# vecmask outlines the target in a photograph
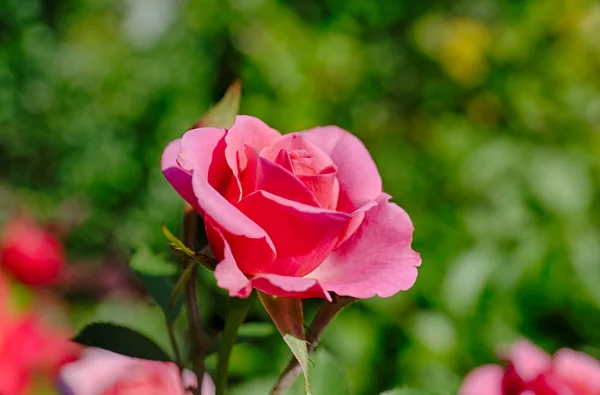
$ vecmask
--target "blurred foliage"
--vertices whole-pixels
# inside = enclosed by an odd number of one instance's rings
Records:
[[[375,299],[355,304],[343,312],[325,333],[322,346],[341,360],[352,394],[372,394],[399,386],[455,391],[464,373],[479,364],[495,360],[495,347],[524,335],[549,350],[568,345],[600,358],[600,181],[600,4],[593,0],[368,1],[356,0],[205,0],[200,2],[177,0],[5,0],[0,3],[0,206],[2,219],[19,206],[46,219],[71,224],[67,243],[72,262],[105,256],[125,258],[132,247],[147,246],[158,252],[169,250],[159,228],[162,221],[175,230],[181,218],[181,200],[159,173],[159,156],[166,143],[182,134],[237,76],[243,80],[244,90],[241,112],[259,117],[283,132],[336,123],[358,135],[369,148],[382,174],[385,188],[411,216],[415,225],[414,248],[422,253],[423,265],[415,288],[387,300]],[[244,343],[233,350],[233,380],[243,382],[277,375],[290,354],[277,336],[268,336],[263,343]],[[203,314],[215,329],[222,325],[224,294],[215,297],[211,273],[204,273],[206,290],[201,291]],[[251,319],[266,320],[266,314],[257,309]]]

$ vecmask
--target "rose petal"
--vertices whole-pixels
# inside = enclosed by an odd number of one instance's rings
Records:
[[[258,191],[243,199],[238,205],[242,212],[267,232],[273,242],[277,256],[276,261],[267,267],[254,266],[252,271],[243,270],[248,274],[266,273],[300,277],[312,271],[325,260],[334,247],[342,231],[351,218],[348,214],[323,209],[288,200],[264,191]]]
[[[274,141],[268,146],[260,150],[260,156],[275,162],[279,155],[281,150],[292,151],[299,151],[307,156],[306,162],[310,162],[311,173],[317,173],[325,169],[330,166],[334,165],[332,159],[317,146],[301,134],[297,133],[293,133],[282,136]]]
[[[181,139],[177,139],[168,144],[168,145],[163,152],[161,160],[161,168],[164,175],[178,193],[182,197],[198,211],[199,211],[198,203],[193,191],[191,174],[181,169],[177,161],[181,143]]]
[[[352,217],[351,221],[347,225],[342,232],[342,233],[334,250],[340,246],[353,235],[355,231],[359,228],[363,221],[365,216],[365,212],[369,210],[377,205],[377,201],[370,201],[357,208],[354,212],[350,213]]]
[[[366,202],[378,198],[382,191],[382,181],[375,163],[363,143],[354,135],[336,126],[316,127],[298,134],[306,137],[328,155],[338,168],[338,173],[337,177],[340,184],[341,195],[338,209],[348,212],[352,211]]]
[[[551,357],[541,349],[524,339],[520,339],[512,345],[507,355],[503,357],[511,362],[507,370],[507,377],[510,378],[513,374],[526,383],[532,381],[539,375],[547,371],[551,368]],[[514,381],[519,381],[515,379]]]
[[[194,195],[198,197],[197,202],[198,210],[207,222],[211,221],[217,224],[226,237],[230,237],[230,241],[234,243],[234,250],[239,251],[248,255],[257,251],[265,251],[272,258],[266,260],[263,264],[271,263],[275,254],[272,242],[266,233],[257,225],[243,214],[221,194],[230,189],[221,182],[220,177],[231,181],[232,173],[225,161],[224,130],[212,128],[202,128],[187,132],[182,139],[178,157],[178,163],[182,169],[192,173],[192,186]],[[248,260],[242,257],[241,262]],[[229,182],[229,186],[236,183]],[[242,248],[237,248],[240,243]],[[219,188],[221,192],[214,188]]]
[[[576,392],[571,389],[566,382],[565,382],[551,372],[546,372],[536,377],[532,382],[527,383],[527,390],[522,392],[518,392],[519,395],[585,395],[585,392]],[[510,386],[507,388],[515,388]],[[593,394],[597,395],[597,393]]]
[[[279,132],[271,128],[258,118],[244,115],[238,115],[232,128],[227,133],[225,140],[226,144],[225,153],[226,160],[236,179],[239,179],[239,175],[245,168],[247,164],[245,145],[249,145],[259,150],[268,145],[274,140],[282,136]]]
[[[122,393],[119,391],[134,391],[130,393],[147,394],[151,391],[174,395],[185,395],[184,387],[197,387],[197,380],[194,374],[186,369],[183,373],[183,381],[179,370],[175,364],[138,359],[95,348],[88,348],[82,354],[82,358],[64,366],[61,370],[59,385],[63,392],[78,395],[88,395]],[[209,375],[205,374],[203,380],[201,395],[211,395],[215,393],[214,383]]]
[[[121,373],[128,370],[134,364],[135,360],[106,350],[94,348],[90,348],[82,352],[81,360],[65,365],[61,370],[61,378],[63,383],[77,395],[92,395],[100,393],[107,390]]]
[[[197,128],[189,131],[185,133],[181,140],[177,161],[181,168],[191,174],[194,171],[200,171],[208,180],[210,185],[223,195],[232,195],[232,201],[238,202],[241,192],[235,181],[233,174],[226,161],[225,154],[225,130],[216,128]],[[231,189],[232,184],[236,187]]]
[[[214,272],[217,284],[221,288],[228,290],[231,297],[238,297],[245,298],[249,296],[252,290],[250,281],[239,268],[231,250],[231,248],[221,233],[217,229],[217,233],[220,234],[221,240],[223,244],[223,258],[217,265]]]
[[[244,197],[258,190],[262,190],[287,199],[318,207],[319,203],[314,195],[303,182],[287,170],[280,166],[264,158],[258,156],[258,152],[252,147],[246,145],[246,155],[248,159],[247,166],[241,177],[242,188]]]
[[[198,171],[194,171],[192,178],[192,184],[195,196],[198,196],[198,205],[205,215],[210,217],[224,229],[231,234],[243,236],[256,239],[264,239],[268,242],[268,237],[264,230],[241,212],[210,185],[205,175]]]
[[[198,128],[187,131],[181,139],[178,155],[177,162],[182,169],[188,172],[199,171],[203,173],[208,179],[209,170],[213,170],[216,173],[223,173],[225,165],[224,158],[224,151],[225,147],[223,141],[226,132],[224,129],[212,128]]]
[[[404,210],[395,204],[388,202],[390,196],[383,193],[377,201],[377,205],[366,212],[365,217],[362,224],[348,240],[331,254],[323,264],[307,276],[318,279],[325,290],[341,295],[359,298],[368,298],[378,295],[382,297],[389,297],[402,290],[407,290],[415,283],[418,273],[417,268],[421,263],[420,255],[411,249],[413,226],[411,220]]]
[[[504,372],[504,369],[498,365],[483,365],[470,372],[465,378],[458,392],[458,395],[501,395],[503,394],[501,385]]]
[[[134,395],[161,395],[165,394],[180,395],[185,395],[185,390],[182,381],[180,373],[176,365],[171,363],[159,363],[141,360],[134,364],[128,366],[127,371],[121,371],[119,376],[112,384],[107,391],[103,391],[102,395],[119,395],[123,394]]]
[[[554,356],[552,366],[553,373],[570,387],[574,394],[583,395],[596,395],[600,394],[600,362],[586,354],[565,348],[558,350]]]
[[[337,174],[337,168],[333,165],[324,169],[317,174],[311,175],[299,175],[297,179],[301,180],[317,199],[320,206],[327,209],[333,209],[337,206],[339,193],[339,183],[336,178]]]
[[[281,149],[283,150],[280,150],[276,157],[275,156],[274,162],[287,170],[293,174],[294,174],[294,171],[292,162],[289,154],[288,151]]]
[[[228,290],[231,297],[240,297],[245,298],[249,296],[254,286],[266,293],[277,296],[309,298],[307,297],[324,297],[331,301],[330,295],[322,289],[316,280],[298,277],[289,277],[272,274],[262,274],[257,276],[250,280],[242,273],[232,253],[231,248],[220,232],[216,230],[217,235],[220,237],[223,244],[223,258],[216,267],[215,272],[215,276],[218,286]]]
[[[209,240],[211,248],[217,259],[224,259],[225,255],[225,242],[227,243],[227,247],[231,249],[237,267],[244,273],[254,273],[257,267],[268,267],[271,263],[275,261],[276,255],[272,247],[272,240],[263,238],[259,239],[248,238],[244,236],[234,235],[221,228],[208,216],[205,221],[208,240]]]
[[[312,278],[283,276],[275,274],[260,274],[252,279],[252,286],[268,294],[276,296],[287,297],[312,298],[321,298],[325,297],[328,301],[332,300],[330,294],[322,288],[318,281]]]

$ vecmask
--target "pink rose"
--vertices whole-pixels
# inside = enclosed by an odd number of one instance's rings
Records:
[[[479,367],[467,375],[459,391],[459,395],[600,395],[600,362],[585,354],[564,348],[558,351],[551,357],[543,351],[527,341],[521,340],[513,345],[506,357],[509,363],[507,369],[497,365],[487,365]]]
[[[173,363],[158,362],[132,358],[100,349],[91,348],[84,351],[81,359],[64,366],[61,371],[61,387],[63,393],[69,395],[186,395],[192,393],[186,388],[194,388],[198,385],[195,375],[187,370],[183,372],[183,378],[177,366]],[[201,395],[215,395],[215,386],[209,375],[204,376]]]
[[[182,197],[194,207],[204,220],[209,243],[219,261],[215,273],[218,285],[228,290],[231,296],[246,297],[254,287],[272,295],[283,296],[331,298],[329,292],[358,298],[389,297],[414,285],[421,260],[419,254],[411,249],[413,226],[407,213],[396,204],[389,202],[390,196],[382,192],[382,182],[376,166],[363,144],[353,135],[335,126],[319,127],[306,131],[282,135],[255,117],[238,116],[232,129],[202,128],[190,130],[182,138],[169,143],[162,156],[162,172]]]
[[[64,252],[61,243],[52,235],[39,227],[27,217],[19,216],[9,221],[4,230],[0,243],[0,264],[17,279],[26,284],[35,286],[51,284],[57,279],[65,264]]]

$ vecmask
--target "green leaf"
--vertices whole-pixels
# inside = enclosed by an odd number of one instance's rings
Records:
[[[401,388],[390,390],[382,393],[379,395],[449,395],[449,393],[445,392],[432,391],[428,390],[421,389]]]
[[[169,324],[173,322],[180,314],[183,303],[183,298],[172,298],[174,286],[172,278],[176,272],[176,267],[170,264],[160,256],[151,253],[149,249],[144,247],[139,249],[132,257],[130,261],[130,267],[132,272],[138,280],[142,283],[149,294],[162,309]]]
[[[311,374],[311,383],[314,394],[326,394],[345,395],[351,393],[348,384],[348,377],[339,360],[325,349],[320,348],[311,355],[311,362],[310,366]],[[290,388],[287,395],[304,395],[304,390],[303,380],[298,378]]]
[[[144,335],[126,327],[109,323],[92,323],[84,328],[73,340],[80,344],[91,347],[97,347],[127,356],[150,360],[163,361],[167,362],[172,360],[167,353],[150,339]]]
[[[160,306],[164,313],[167,323],[169,324],[175,321],[181,312],[183,304],[183,298],[179,294],[174,299],[173,295],[174,287],[171,277],[167,276],[155,276],[149,275],[135,271],[133,271],[134,274],[142,283],[147,291],[156,303]]]
[[[142,300],[129,300],[117,297],[110,297],[110,296],[95,306],[86,306],[74,323],[79,333],[85,326],[95,322],[109,323],[117,326],[126,327],[142,334],[146,337],[150,339],[162,349],[168,351],[170,356],[174,359],[174,353],[171,353],[171,340],[168,332],[165,327],[165,317],[162,308],[156,304],[151,305]],[[184,338],[183,333],[178,331],[177,335],[181,345]],[[183,315],[176,321],[182,321]]]
[[[286,343],[299,363],[304,373],[305,389],[306,394],[310,395],[312,392],[310,381],[309,362],[307,346],[304,330],[303,313],[302,300],[298,298],[276,297],[258,291],[259,298]]]
[[[282,337],[294,355],[299,362],[304,374],[305,392],[307,395],[311,395],[312,391],[310,377],[310,373],[308,363],[309,359],[306,341],[303,339],[290,334],[286,334]]]
[[[229,129],[234,124],[236,115],[239,113],[240,102],[241,98],[241,85],[240,81],[234,81],[229,87],[223,98],[206,112],[194,125],[194,127],[212,127]]]
[[[216,388],[216,395],[224,395],[228,384],[228,376],[229,362],[232,350],[236,340],[239,328],[256,299],[256,294],[254,291],[247,299],[237,298],[230,298],[230,304],[224,330],[221,337],[218,358],[217,371],[215,380]]]
[[[175,251],[179,251],[186,255],[190,257],[194,257],[194,252],[189,248],[179,239],[170,232],[166,225],[162,224],[161,227],[162,232],[165,237],[169,242],[171,246]]]
[[[159,255],[152,253],[149,248],[144,246],[136,250],[130,259],[129,264],[130,268],[134,271],[150,275],[159,276],[171,276],[177,274],[177,265],[164,259],[164,258]]]

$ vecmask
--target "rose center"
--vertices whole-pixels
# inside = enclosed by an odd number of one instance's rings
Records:
[[[320,172],[315,168],[313,159],[311,155],[305,150],[289,150],[287,152],[290,158],[292,166],[293,172],[296,176],[313,175],[317,174]]]

